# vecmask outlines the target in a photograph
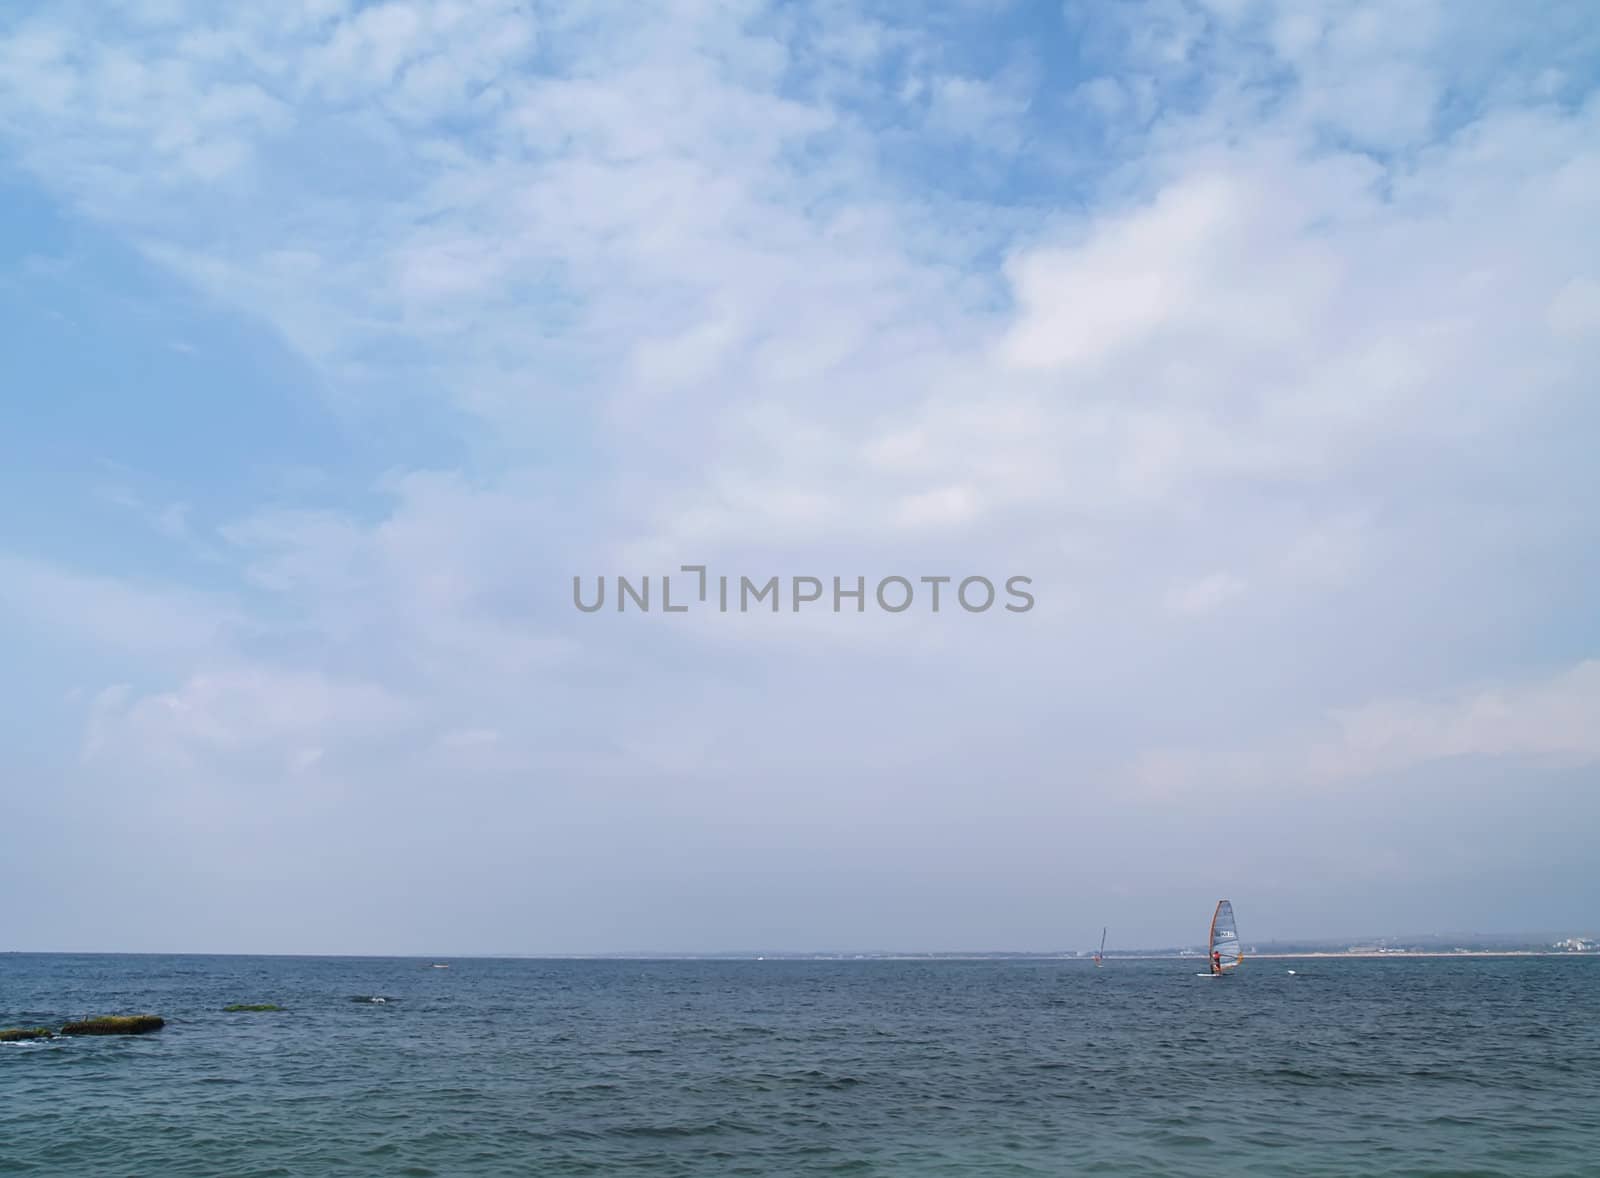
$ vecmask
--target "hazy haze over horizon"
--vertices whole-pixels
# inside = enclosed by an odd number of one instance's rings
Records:
[[[1600,23],[1587,3],[1475,6],[1177,0],[1106,6],[949,0],[910,20],[897,6],[681,0],[659,6],[316,0],[233,10],[175,0],[122,6],[22,3],[0,12],[0,807],[7,819],[0,949],[354,953],[1052,950],[1197,944],[1218,896],[1233,899],[1245,941],[1459,931],[1600,931],[1600,462]],[[789,610],[790,577],[1031,577],[1030,612]],[[577,611],[572,578],[677,574],[681,565],[786,582],[779,613]]]

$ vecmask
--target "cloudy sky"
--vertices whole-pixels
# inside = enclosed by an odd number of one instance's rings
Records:
[[[1600,24],[1588,2],[1472,5],[1162,0],[1114,5],[955,0],[933,5],[687,0],[652,5],[320,0],[257,4],[7,4],[0,25],[0,802],[0,948],[434,953],[791,948],[1065,948],[1193,942],[1223,894],[1253,937],[1600,928],[1600,462]],[[578,612],[571,578],[662,576],[687,563],[735,577],[1031,576],[1033,610],[719,612]]]

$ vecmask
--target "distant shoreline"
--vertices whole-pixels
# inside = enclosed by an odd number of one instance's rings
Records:
[[[1567,958],[1600,958],[1600,952],[1551,950],[1368,950],[1354,951],[1322,950],[1295,952],[1243,952],[1242,960],[1311,960],[1316,959],[1459,958],[1544,957]],[[1146,954],[1124,953],[1105,957],[1106,962],[1121,960],[1175,960],[1205,962],[1204,954]],[[1068,960],[1091,960],[1086,957]]]
[[[1592,952],[1555,950],[1471,950],[1449,951],[1430,950],[1424,951],[1390,950],[1382,951],[1365,950],[1361,951],[1320,951],[1296,953],[1258,953],[1247,955],[1259,959],[1376,958],[1406,957],[1445,958],[1472,957],[1592,957],[1600,955]]]
[[[1092,963],[1091,954],[1035,952],[826,953],[783,952],[753,953],[448,954],[336,954],[152,951],[24,950],[0,949],[0,959],[16,956],[263,958],[440,962],[445,961],[659,962],[955,962],[989,961],[1049,963]],[[1244,951],[1244,960],[1300,960],[1421,958],[1600,958],[1600,951],[1543,949],[1371,950]],[[1103,961],[1191,961],[1205,964],[1202,952],[1107,952]]]

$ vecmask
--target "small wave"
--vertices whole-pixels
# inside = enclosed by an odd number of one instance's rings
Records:
[[[1205,1134],[1170,1132],[1158,1135],[1157,1139],[1161,1144],[1176,1148],[1188,1148],[1209,1147],[1215,1144],[1211,1137]]]
[[[865,1080],[849,1075],[836,1075],[814,1068],[795,1072],[781,1073],[762,1073],[751,1077],[756,1083],[771,1081],[783,1084],[803,1085],[827,1090],[845,1090],[865,1084]]]
[[[712,1121],[699,1124],[669,1125],[643,1125],[622,1127],[614,1131],[617,1136],[636,1138],[657,1138],[666,1139],[711,1136],[725,1132],[728,1128],[722,1121]]]

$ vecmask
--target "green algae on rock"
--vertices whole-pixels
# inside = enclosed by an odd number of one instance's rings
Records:
[[[50,1029],[42,1027],[24,1028],[0,1029],[0,1042],[11,1042],[28,1040],[49,1039],[55,1037],[55,1033]]]
[[[64,1035],[106,1035],[139,1034],[160,1030],[164,1025],[164,1018],[151,1015],[136,1015],[132,1016],[107,1016],[92,1018],[66,1024],[60,1032]]]
[[[272,1003],[250,1004],[236,1003],[223,1007],[224,1012],[277,1012],[283,1010],[281,1006]]]

